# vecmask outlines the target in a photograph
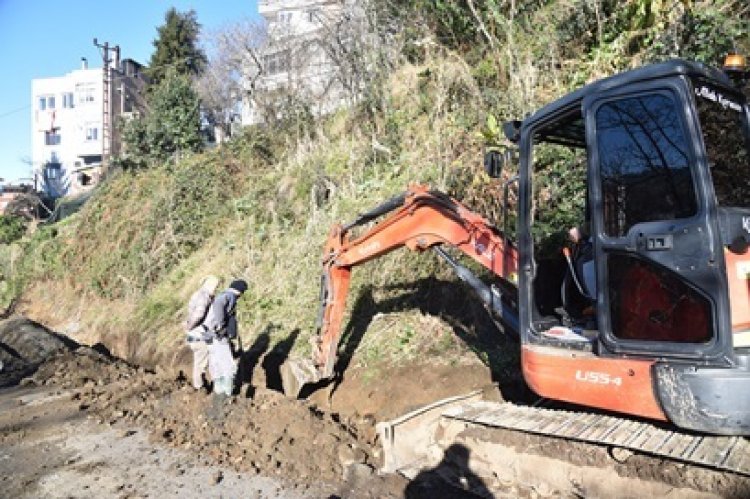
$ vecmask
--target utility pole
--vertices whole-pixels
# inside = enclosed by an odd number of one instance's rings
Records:
[[[112,109],[111,105],[112,97],[112,72],[110,67],[110,63],[114,62],[115,69],[118,70],[120,63],[120,48],[118,44],[111,48],[108,41],[100,45],[95,37],[93,42],[96,47],[100,49],[103,61],[103,90],[102,139],[103,143],[102,150],[102,163],[105,169],[108,167],[112,150],[112,139],[113,135],[112,124]],[[110,52],[114,53],[114,59],[110,58]]]

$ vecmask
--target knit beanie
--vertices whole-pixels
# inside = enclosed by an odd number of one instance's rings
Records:
[[[248,285],[246,281],[239,279],[231,282],[230,287],[229,285],[230,288],[235,290],[241,294],[245,292],[248,288]]]

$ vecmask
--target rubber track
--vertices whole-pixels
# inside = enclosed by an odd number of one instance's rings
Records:
[[[624,448],[652,455],[720,470],[730,471],[741,475],[750,476],[750,441],[746,437],[730,436],[709,436],[685,433],[666,428],[661,428],[650,423],[599,414],[593,414],[515,405],[508,403],[476,401],[451,408],[442,413],[443,417],[481,425],[604,445]]]

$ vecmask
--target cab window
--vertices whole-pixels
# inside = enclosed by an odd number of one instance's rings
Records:
[[[661,220],[671,220],[691,217],[697,213],[697,202],[688,153],[688,142],[679,117],[679,109],[673,97],[665,93],[654,93],[607,102],[600,106],[596,112],[597,143],[600,167],[604,214],[604,232],[611,237],[624,237],[630,228],[639,223]]]
[[[697,78],[693,83],[695,99],[702,132],[709,169],[713,182],[717,203],[721,206],[729,207],[750,208],[750,157],[748,153],[747,120],[741,96],[727,91]]]

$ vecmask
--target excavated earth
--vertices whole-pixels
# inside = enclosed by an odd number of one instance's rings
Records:
[[[426,470],[413,482],[398,474],[379,474],[382,458],[374,426],[379,419],[390,418],[439,398],[490,386],[490,375],[480,363],[440,366],[420,365],[391,371],[375,381],[353,369],[332,396],[324,390],[307,400],[293,400],[276,391],[267,367],[273,365],[272,353],[252,359],[241,394],[226,399],[193,390],[182,374],[136,366],[110,356],[103,346],[84,347],[21,317],[0,322],[0,497],[353,497],[587,497],[575,488],[552,488],[537,480],[504,478],[500,486],[472,488],[465,474]],[[616,459],[603,448],[512,433],[498,436],[512,452],[544,457],[565,466],[594,466],[603,477],[641,479],[645,485],[623,491],[611,490],[612,496],[641,497],[654,490],[650,485],[669,486],[668,497],[750,497],[749,478],[660,461],[646,456]],[[539,469],[539,477],[554,471]]]

